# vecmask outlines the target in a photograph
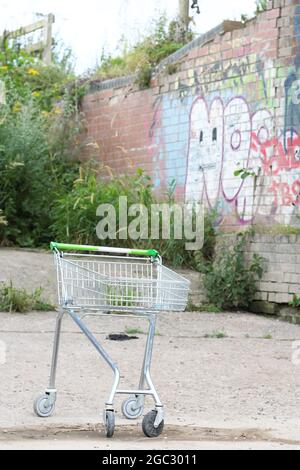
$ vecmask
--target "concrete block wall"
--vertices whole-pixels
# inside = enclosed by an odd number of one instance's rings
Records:
[[[280,304],[286,304],[293,300],[294,295],[300,296],[300,235],[258,235],[254,236],[249,245],[248,252],[252,254],[257,253],[263,258],[264,272],[262,280],[258,284],[258,291],[256,296],[256,300]]]

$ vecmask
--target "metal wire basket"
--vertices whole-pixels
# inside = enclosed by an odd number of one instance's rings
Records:
[[[62,257],[60,250],[56,252],[56,256],[59,302],[61,306],[84,309],[140,311],[145,310],[154,312],[163,311],[184,311],[188,302],[189,282],[185,278],[162,265],[161,259],[159,255],[152,256],[153,250],[147,251],[151,255],[147,257],[134,256],[135,250],[125,250],[127,256],[64,253]],[[129,257],[127,252],[133,252],[133,256]]]

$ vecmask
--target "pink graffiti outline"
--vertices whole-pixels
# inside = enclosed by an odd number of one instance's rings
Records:
[[[221,162],[217,193],[216,200],[218,200],[220,195],[220,191],[222,187],[222,194],[225,200],[230,203],[236,201],[241,191],[245,181],[242,180],[239,188],[236,193],[232,198],[228,198],[225,193],[222,180],[223,176],[223,172],[225,155],[225,109],[229,106],[231,102],[237,99],[241,99],[246,105],[248,110],[251,124],[250,133],[250,140],[246,167],[248,168],[250,159],[251,151],[252,120],[252,117],[249,105],[244,97],[238,96],[231,98],[225,106],[224,101],[221,97],[216,97],[212,100],[210,106],[208,102],[205,97],[202,96],[197,98],[193,101],[189,115],[189,127],[190,125],[189,138],[188,153],[187,157],[186,170],[185,193],[186,193],[188,178],[188,170],[190,161],[191,143],[192,115],[194,107],[198,101],[202,101],[206,107],[208,118],[208,123],[211,124],[211,110],[214,102],[219,101],[222,105],[223,111],[222,122],[223,130],[222,143]],[[207,185],[205,176],[205,172],[203,172],[203,186],[206,198],[210,208],[212,208],[212,204],[211,204],[207,189]],[[256,114],[254,112],[253,116]]]
[[[186,169],[185,194],[187,186],[188,178],[188,172],[190,155],[191,147],[191,143],[192,115],[194,107],[198,101],[202,101],[206,107],[208,119],[209,124],[211,121],[211,110],[214,102],[218,101],[222,104],[222,108],[224,108],[223,100],[219,97],[214,98],[209,107],[207,100],[203,97],[198,97],[193,101],[189,115],[189,139]],[[224,138],[224,134],[223,132],[222,145],[222,151],[221,168],[219,178],[217,193],[216,200],[220,199],[219,198],[221,185],[221,178],[223,170],[223,158]],[[208,194],[207,185],[206,183],[205,172],[203,172],[203,188],[202,199],[205,192],[207,202],[208,202],[210,208],[212,208]],[[223,113],[222,124],[224,129],[224,111]]]

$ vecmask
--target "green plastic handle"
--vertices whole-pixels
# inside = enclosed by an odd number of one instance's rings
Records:
[[[68,244],[52,242],[51,241],[50,246],[51,250],[66,251],[87,251],[107,253],[114,254],[128,254],[137,256],[141,256],[158,257],[159,253],[153,249],[149,250],[127,249],[118,248],[104,247],[85,245]]]

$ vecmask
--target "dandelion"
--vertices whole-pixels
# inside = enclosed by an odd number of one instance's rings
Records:
[[[27,73],[29,74],[27,75],[35,76],[39,75],[39,71],[33,68],[29,68]]]
[[[41,93],[38,91],[34,91],[33,93],[32,91],[32,96],[36,98],[37,98],[41,96]]]
[[[2,65],[0,68],[0,70],[5,71],[7,71],[8,70],[8,66],[6,65]]]

